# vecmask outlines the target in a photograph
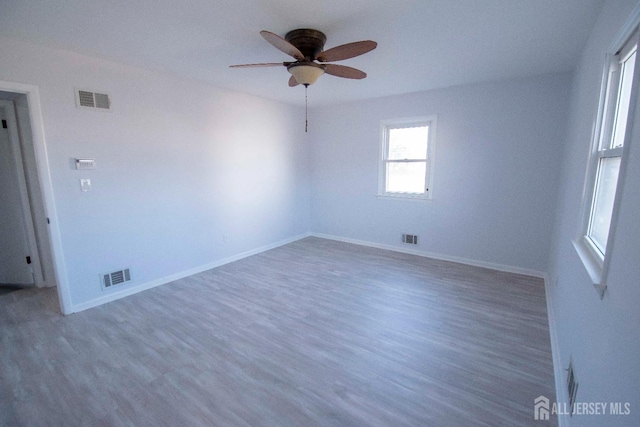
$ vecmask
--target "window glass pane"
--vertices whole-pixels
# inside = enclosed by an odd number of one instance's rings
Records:
[[[604,255],[608,238],[617,183],[621,159],[620,157],[614,157],[610,158],[602,158],[599,163],[597,179],[589,230],[589,236],[594,243]]]
[[[387,162],[386,178],[386,192],[415,193],[425,193],[425,187],[426,162]]]
[[[631,92],[635,64],[636,52],[634,52],[622,65],[622,69],[620,85],[616,110],[616,116],[614,126],[614,132],[611,145],[609,148],[619,147],[623,146],[625,136]]]
[[[426,159],[428,139],[428,126],[421,127],[399,128],[393,128],[389,129],[388,153],[388,159],[394,160],[413,159]]]

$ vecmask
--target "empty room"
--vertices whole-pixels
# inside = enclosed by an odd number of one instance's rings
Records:
[[[636,108],[640,90],[640,3],[636,0],[337,0],[83,1],[3,0],[0,9],[0,426],[640,426],[640,108]]]

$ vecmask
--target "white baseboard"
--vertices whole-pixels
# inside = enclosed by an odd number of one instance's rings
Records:
[[[337,236],[319,233],[310,233],[310,236],[338,241],[392,251],[445,261],[453,262],[505,272],[535,277],[545,279],[546,273],[535,270],[518,267],[504,265],[469,259],[461,257],[440,254],[429,252],[408,248],[404,248],[392,245],[383,244]]]
[[[546,273],[528,269],[467,259],[460,257],[445,255],[388,245],[320,233],[305,233],[293,237],[215,261],[210,263],[144,283],[116,292],[78,304],[73,304],[67,314],[83,311],[113,301],[186,277],[236,261],[311,236],[392,251],[459,263],[512,273],[542,278],[546,278]]]
[[[568,398],[567,391],[564,385],[564,369],[562,365],[562,359],[560,353],[558,337],[556,326],[555,312],[551,302],[549,288],[555,283],[551,283],[550,277],[548,275],[544,278],[545,284],[545,290],[547,311],[553,363],[556,395],[556,402],[568,402]],[[558,427],[570,427],[570,420],[568,416],[563,414],[558,414]]]
[[[72,305],[70,310],[67,314],[79,312],[92,308],[162,285],[227,264],[254,255],[279,247],[310,236],[310,234],[306,233],[286,239],[254,249],[228,257],[200,266],[131,287],[118,292],[113,293],[78,304]]]

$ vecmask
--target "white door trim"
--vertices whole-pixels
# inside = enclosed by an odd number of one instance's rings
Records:
[[[36,163],[45,210],[50,223],[48,231],[50,239],[54,270],[57,286],[57,290],[61,311],[65,314],[71,314],[71,300],[69,291],[68,280],[65,267],[61,237],[56,210],[46,145],[38,86],[10,82],[0,81],[0,91],[14,92],[26,95],[31,123],[33,144],[36,158]]]
[[[31,259],[31,269],[33,284],[39,286],[43,286],[42,269],[36,241],[34,225],[31,210],[23,164],[23,155],[20,142],[18,138],[17,118],[13,102],[4,100],[0,100],[0,106],[5,112],[11,149],[14,161],[15,169],[19,192],[20,206],[20,210],[23,221],[27,243],[28,253]]]

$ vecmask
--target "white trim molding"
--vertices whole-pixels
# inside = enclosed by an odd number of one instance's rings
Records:
[[[478,261],[457,257],[401,248],[390,245],[381,244],[320,233],[311,232],[302,234],[254,249],[215,261],[210,263],[144,283],[82,303],[71,306],[68,314],[82,311],[138,293],[159,286],[227,264],[303,239],[309,237],[314,237],[354,244],[362,246],[371,247],[446,261],[490,269],[505,272],[530,276],[545,279],[546,273],[528,269]]]
[[[190,276],[212,269],[273,249],[302,239],[311,235],[306,233],[263,246],[228,257],[224,258],[187,270],[144,283],[139,284],[92,300],[71,306],[69,313],[64,314],[80,312],[89,309],[147,290]]]
[[[576,235],[572,240],[572,244],[601,299],[604,298],[607,288],[607,279],[611,257],[615,244],[615,234],[618,212],[625,181],[627,163],[632,135],[638,128],[632,122],[635,115],[636,99],[640,89],[640,53],[636,54],[640,40],[640,2],[620,30],[605,54],[605,61],[602,73],[599,100],[592,130],[589,159],[587,164],[581,202],[579,226]],[[599,165],[602,159],[621,158],[614,190],[613,204],[606,241],[596,244],[591,235],[591,229],[595,204],[598,197]],[[617,126],[614,117],[620,109],[628,113],[621,131],[624,136],[624,144],[619,144],[616,135]],[[631,77],[632,83],[628,101],[621,101],[620,89],[623,76]],[[625,75],[625,63],[632,58],[632,54],[637,55],[633,61],[633,74]]]
[[[378,190],[376,196],[380,198],[386,198],[400,200],[431,200],[433,197],[434,163],[437,125],[437,115],[424,116],[382,120],[380,123],[380,136],[378,176]],[[390,129],[408,128],[409,127],[428,127],[427,149],[424,158],[408,159],[389,159],[389,147]],[[425,163],[426,167],[424,181],[423,192],[416,193],[394,192],[390,192],[386,190],[387,178],[387,164],[392,162],[401,163],[405,163],[416,162]]]
[[[315,233],[311,232],[310,236],[370,247],[413,255],[445,261],[454,262],[467,265],[490,269],[503,272],[518,274],[545,279],[546,273],[540,271],[518,267],[505,265],[476,260],[455,256],[441,254],[413,249],[403,248],[394,245],[384,244],[355,239],[320,233]]]
[[[568,402],[568,396],[564,381],[565,375],[565,371],[562,365],[562,359],[560,353],[558,334],[556,326],[556,317],[550,295],[550,288],[553,284],[549,277],[547,276],[544,278],[546,303],[552,356],[552,360],[554,372],[554,379],[557,402]],[[569,420],[567,414],[559,413],[557,416],[559,427],[564,427],[568,426]]]
[[[71,301],[66,270],[64,260],[63,249],[60,230],[59,229],[47,151],[39,91],[37,86],[19,83],[0,81],[0,90],[15,93],[26,95],[31,123],[33,144],[36,158],[36,165],[46,214],[49,221],[49,235],[52,248],[53,267],[61,311],[65,314],[71,313]]]

